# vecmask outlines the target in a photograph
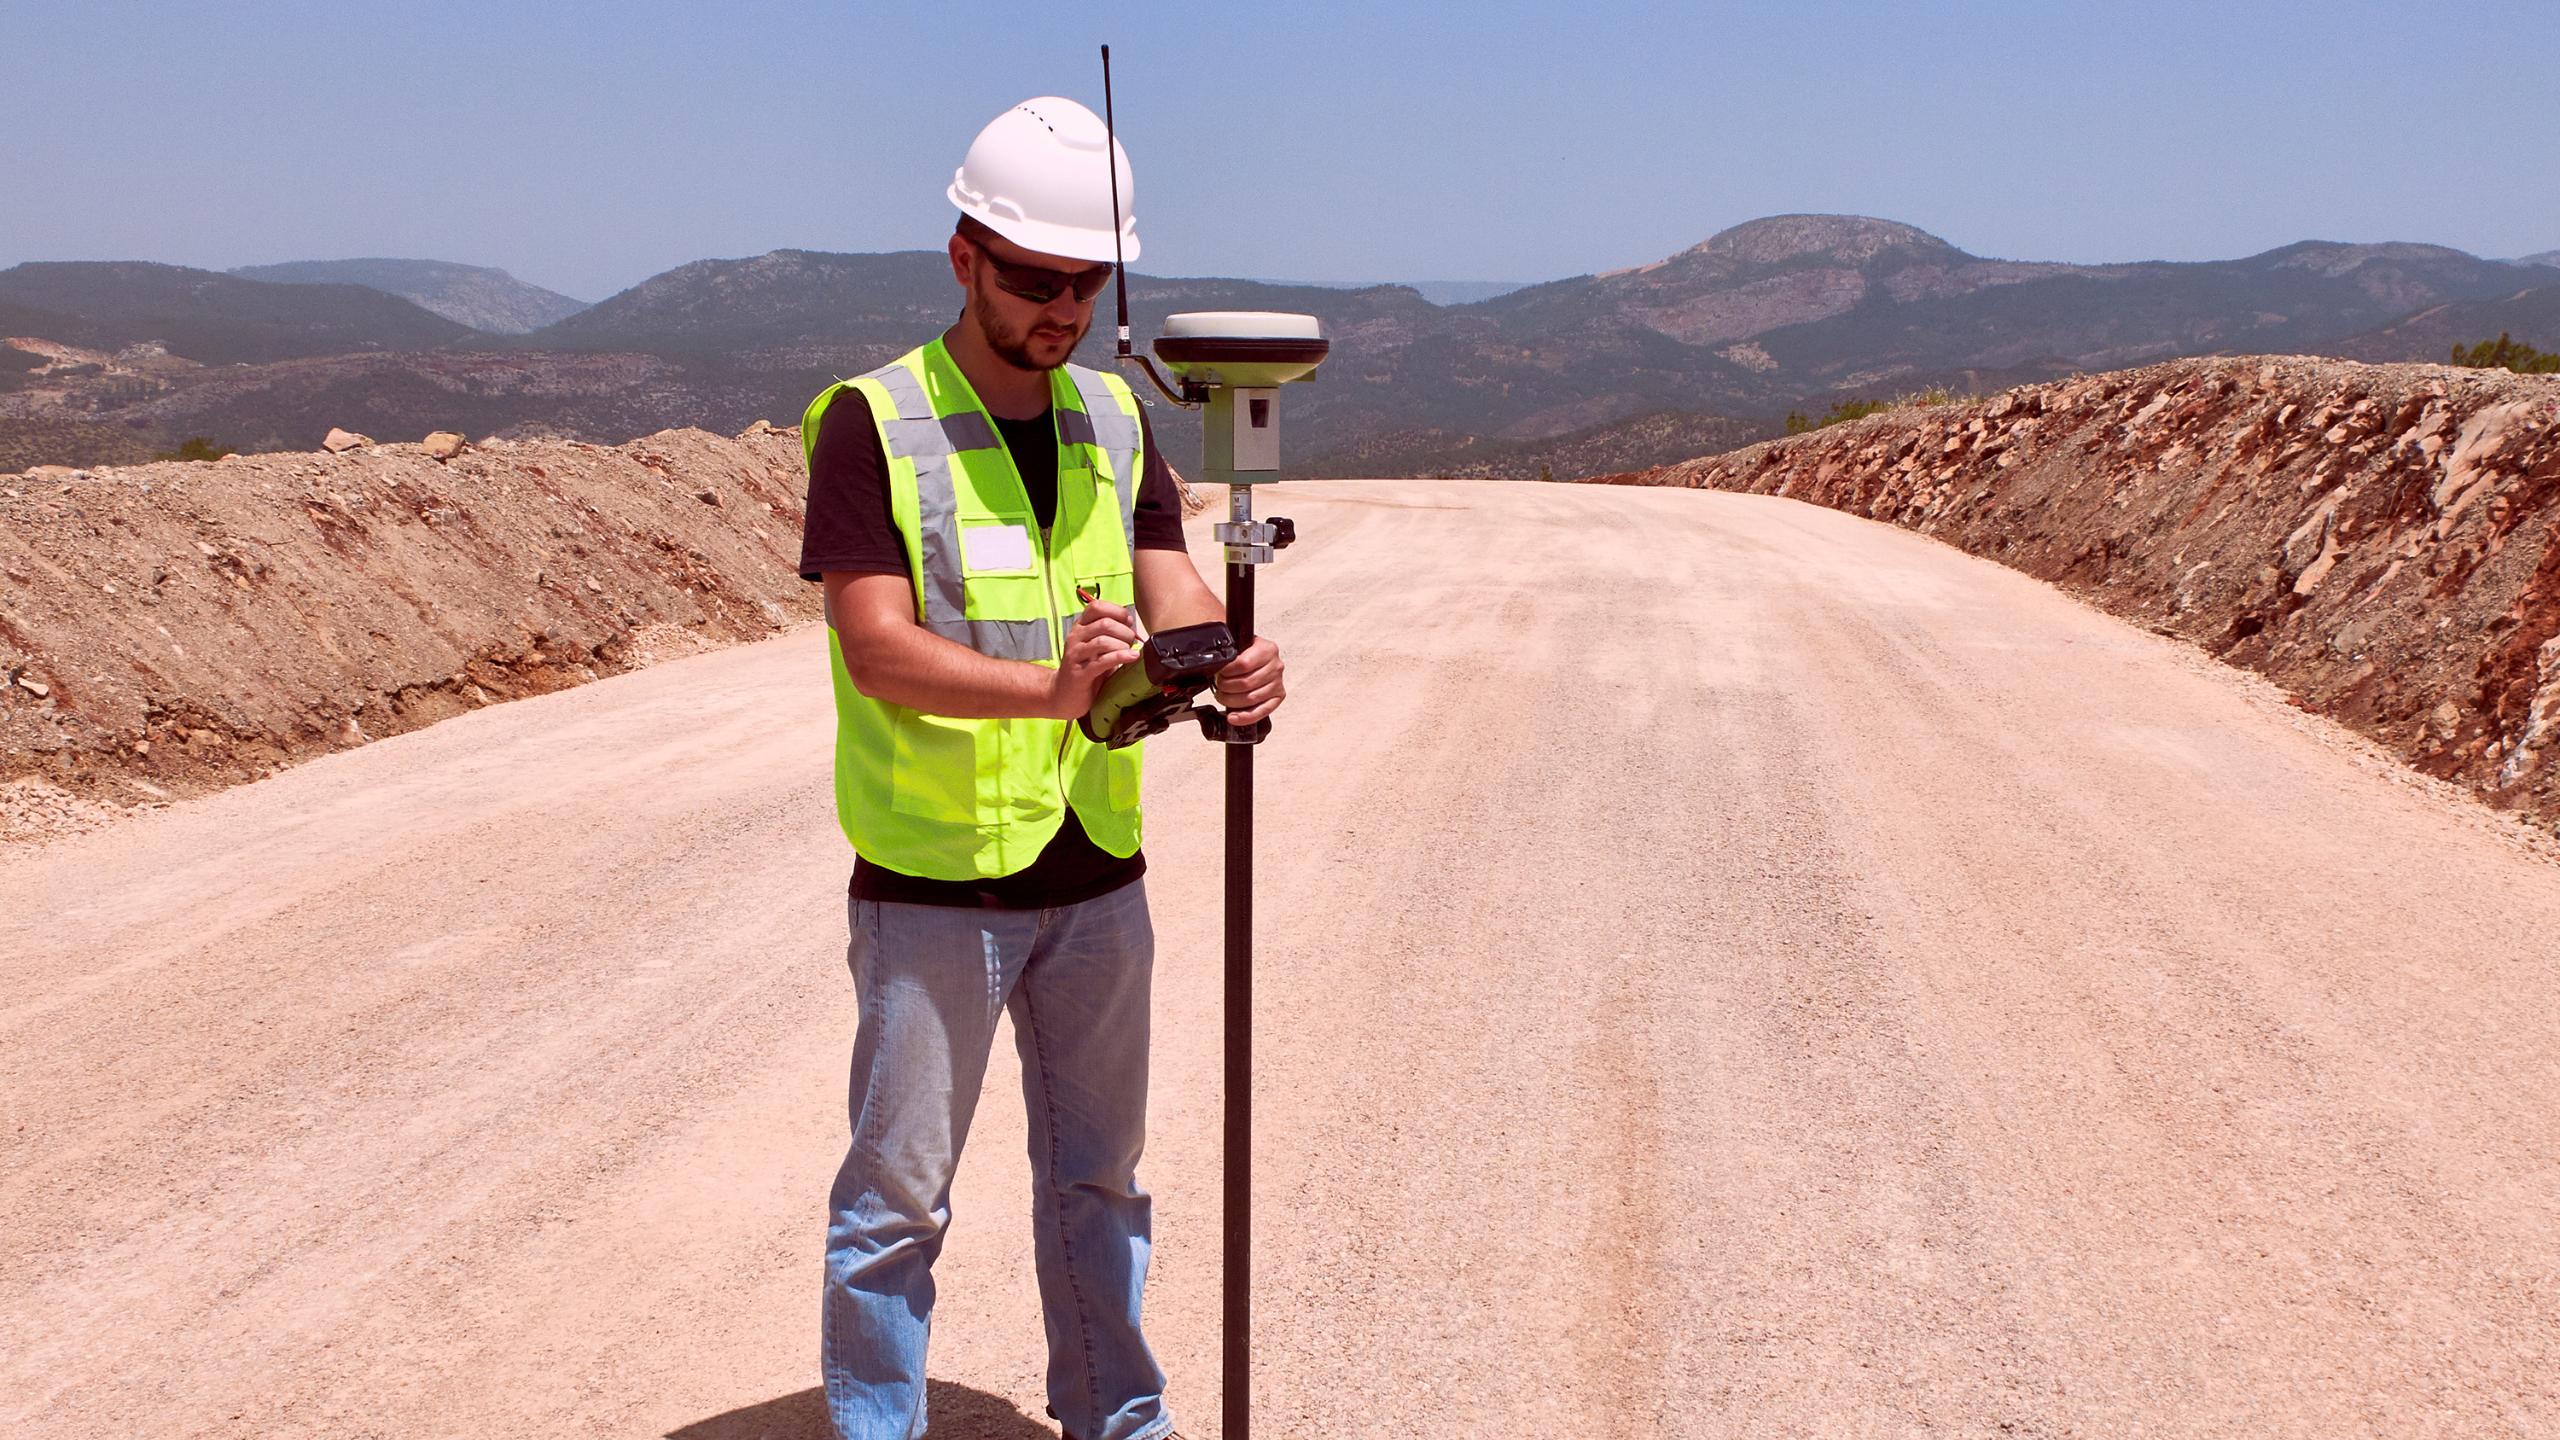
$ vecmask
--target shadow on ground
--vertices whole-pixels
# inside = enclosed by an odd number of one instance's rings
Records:
[[[822,1389],[812,1388],[724,1413],[669,1431],[666,1440],[830,1440],[831,1431]],[[1000,1397],[953,1383],[929,1380],[927,1403],[932,1440],[1058,1440],[1058,1432]]]

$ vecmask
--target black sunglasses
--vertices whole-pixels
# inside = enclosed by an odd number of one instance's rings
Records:
[[[1036,304],[1045,305],[1070,291],[1078,303],[1091,302],[1110,281],[1114,267],[1103,265],[1077,272],[1065,272],[1039,267],[1013,264],[998,258],[982,244],[973,239],[969,242],[991,268],[993,284],[1007,293]]]

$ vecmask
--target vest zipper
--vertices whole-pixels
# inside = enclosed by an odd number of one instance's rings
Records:
[[[1069,719],[1062,730],[1053,768],[1061,809],[1072,813],[1072,804],[1069,794],[1066,758],[1080,723],[1077,719]],[[1063,668],[1063,642],[1065,627],[1054,620],[1056,604],[1054,589],[1049,589],[1049,603],[1053,611],[1053,648]],[[1044,566],[1044,587],[1049,583],[1048,568],[1051,561],[1047,539],[1044,535],[1042,550]]]

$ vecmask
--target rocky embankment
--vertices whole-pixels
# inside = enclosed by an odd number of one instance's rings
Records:
[[[2306,708],[2345,722],[2423,771],[2547,823],[2560,819],[2560,377],[2447,368],[2265,357],[2183,361],[2020,388],[1984,402],[1900,410],[1612,481],[1724,489],[1787,496],[1912,528],[2050,581],[2109,611],[2269,676]]]
[[[759,426],[732,440],[696,430],[669,430],[613,448],[559,441],[363,445],[343,453],[289,453],[0,479],[0,839],[55,834],[136,806],[215,789],[492,703],[578,684],[699,648],[754,638],[821,613],[816,588],[796,579],[804,486],[798,434]]]

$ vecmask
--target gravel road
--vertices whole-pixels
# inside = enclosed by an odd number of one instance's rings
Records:
[[[1289,654],[1293,695],[1262,758],[1258,1431],[1271,1436],[2560,1435],[2560,873],[2507,823],[2407,776],[2252,680],[1925,538],[1784,500],[1700,492],[1407,481],[1285,486],[1269,498],[1307,537],[1265,575],[1265,625]],[[816,1436],[817,1226],[840,1140],[851,1022],[821,634],[810,630],[468,715],[0,864],[0,1431],[41,1436]],[[1214,749],[1182,735],[1152,742],[1149,849],[1160,953],[1151,1183],[1160,1220],[1151,1318],[1187,1434],[1216,1436],[1219,773]],[[1017,1082],[1001,1041],[941,1273],[936,1437],[1044,1436]]]

